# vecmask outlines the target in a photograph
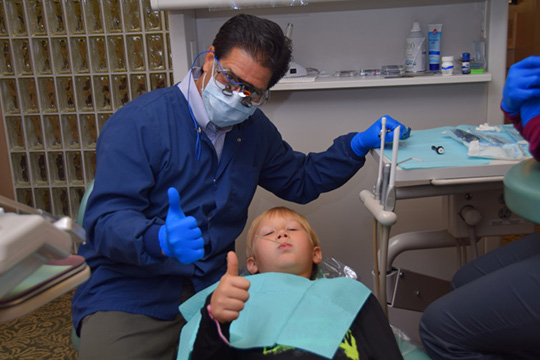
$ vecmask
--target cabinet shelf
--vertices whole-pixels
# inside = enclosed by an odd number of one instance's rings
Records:
[[[325,77],[319,77],[312,81],[306,81],[306,79],[298,78],[283,79],[271,89],[274,91],[311,90],[355,88],[377,87],[413,86],[420,85],[455,84],[486,82],[491,81],[492,77],[490,73],[474,74],[463,75],[443,76],[439,74],[435,75],[428,75],[409,77],[386,78],[383,76],[371,76],[367,77],[357,76],[348,78],[331,76]]]

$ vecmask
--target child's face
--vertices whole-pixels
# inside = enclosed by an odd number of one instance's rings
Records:
[[[263,218],[255,232],[252,248],[253,250],[253,255],[247,259],[247,268],[251,274],[259,273],[274,272],[288,273],[305,277],[310,278],[314,264],[320,263],[322,259],[321,247],[313,246],[308,234],[298,221],[292,216],[287,215],[283,216],[274,215]]]

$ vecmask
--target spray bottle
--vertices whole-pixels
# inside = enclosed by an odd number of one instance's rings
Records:
[[[422,33],[418,22],[414,22],[410,33],[406,39],[405,54],[406,59],[405,66],[405,70],[408,72],[421,72],[425,71],[426,46],[425,41],[425,37]]]

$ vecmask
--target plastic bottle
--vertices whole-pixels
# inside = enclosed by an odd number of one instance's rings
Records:
[[[470,74],[471,70],[470,61],[470,53],[466,53],[468,52],[462,54],[462,74]]]
[[[443,56],[442,58],[441,71],[443,76],[446,76],[453,75],[454,67],[454,57],[452,56]]]
[[[426,46],[425,41],[425,37],[422,33],[418,22],[414,22],[411,31],[406,39],[405,54],[406,59],[405,64],[405,70],[408,72],[421,72],[425,71]]]

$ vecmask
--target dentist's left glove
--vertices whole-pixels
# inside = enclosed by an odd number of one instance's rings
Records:
[[[174,188],[168,188],[169,206],[168,212],[165,224],[159,229],[159,242],[164,254],[171,257],[178,259],[181,263],[188,264],[201,259],[204,255],[204,241],[202,237],[202,232],[198,226],[195,218],[191,216],[186,217],[183,212],[180,206],[180,197],[178,191]]]
[[[373,148],[379,148],[381,142],[382,118],[386,116],[386,128],[387,132],[385,136],[385,142],[393,142],[393,131],[397,126],[401,126],[400,131],[400,139],[404,140],[410,135],[410,129],[405,128],[402,124],[388,115],[379,118],[379,119],[366,130],[363,132],[356,134],[351,141],[351,149],[359,156],[364,156]]]

